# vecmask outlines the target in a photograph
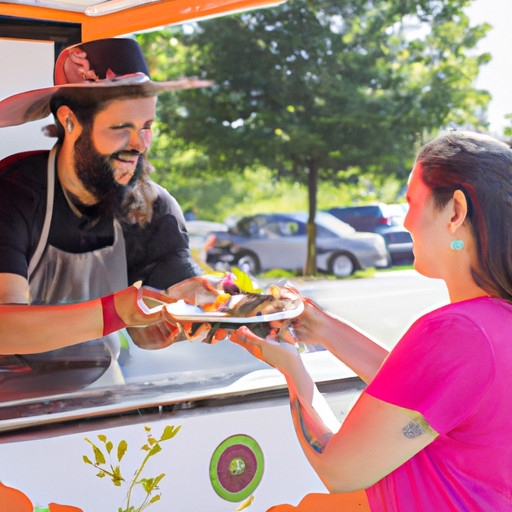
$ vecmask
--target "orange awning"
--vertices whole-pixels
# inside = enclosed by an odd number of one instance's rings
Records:
[[[33,5],[13,4],[0,2],[0,16],[10,16],[18,18],[80,24],[82,32],[82,40],[87,41],[93,39],[116,36],[141,31],[166,25],[175,24],[216,16],[229,14],[247,10],[281,4],[285,0],[164,0],[160,1],[150,0],[131,0],[138,3],[149,2],[144,5],[133,7],[127,7],[123,6],[123,10],[109,14],[101,15],[88,15],[83,12],[76,12]],[[124,3],[124,0],[115,0],[96,4],[91,7],[100,10]]]

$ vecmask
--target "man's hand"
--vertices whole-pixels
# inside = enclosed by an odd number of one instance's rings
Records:
[[[167,298],[167,302],[175,302],[179,300],[183,300],[187,303],[201,307],[205,305],[214,303],[220,292],[214,288],[212,284],[208,280],[203,277],[193,277],[180,282],[167,289],[164,293]]]
[[[131,287],[115,295],[116,310],[127,325],[127,329],[133,341],[138,347],[148,350],[152,350],[164,348],[176,342],[186,340],[187,336],[166,312],[165,308],[156,308],[158,304],[175,302],[182,299],[187,303],[200,306],[213,303],[219,293],[206,278],[194,277],[183,281],[169,288],[163,294],[153,289],[141,287],[139,291],[136,287]]]
[[[127,328],[128,333],[135,344],[140,348],[147,350],[155,350],[167,347],[176,342],[182,341],[187,339],[176,325],[174,328],[169,322],[161,321],[161,322],[142,328]]]
[[[145,297],[145,289],[134,285],[113,294],[114,298],[115,309],[120,318],[123,320],[127,327],[143,327],[163,321],[162,307],[154,310],[146,305],[144,301]],[[161,306],[161,300],[166,297],[153,290],[150,290],[150,298],[153,302],[157,301]]]
[[[115,310],[128,327],[145,327],[154,324],[162,324],[160,330],[167,335],[169,330],[163,325],[165,304],[170,304],[182,300],[190,304],[200,306],[213,303],[219,293],[206,279],[199,277],[194,277],[181,282],[171,287],[163,293],[153,288],[141,287],[138,283],[114,294]]]

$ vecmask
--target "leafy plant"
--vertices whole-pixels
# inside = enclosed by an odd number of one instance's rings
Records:
[[[159,489],[158,485],[165,475],[165,472],[153,478],[141,478],[142,472],[148,460],[162,450],[161,443],[174,437],[182,426],[175,427],[167,425],[159,439],[155,439],[151,432],[151,427],[147,426],[144,427],[147,434],[147,441],[140,449],[147,452],[140,466],[136,471],[127,491],[125,508],[119,508],[117,512],[140,512],[144,510],[152,504],[160,500],[161,493],[155,494]],[[125,480],[121,473],[120,464],[128,448],[128,443],[124,440],[120,441],[115,452],[117,462],[112,461],[113,457],[114,445],[105,435],[101,434],[97,436],[100,442],[103,446],[101,448],[86,437],[85,439],[92,447],[94,455],[94,462],[90,460],[87,455],[82,456],[84,463],[91,465],[100,471],[95,475],[100,478],[109,477],[115,486],[120,487]],[[132,493],[136,485],[140,485],[146,493],[143,502],[137,507],[131,504],[132,498]]]

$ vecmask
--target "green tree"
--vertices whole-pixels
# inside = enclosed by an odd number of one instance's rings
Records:
[[[480,66],[490,56],[469,54],[489,27],[485,25],[471,27],[464,11],[470,0],[289,0],[278,8],[256,10],[236,16],[212,20],[196,25],[192,33],[178,35],[175,29],[139,36],[147,52],[158,56],[161,70],[177,69],[180,73],[215,80],[215,87],[181,95],[161,102],[162,132],[174,134],[173,145],[183,144],[197,155],[203,154],[203,172],[241,171],[248,166],[262,165],[271,169],[280,177],[307,183],[309,192],[308,255],[305,272],[313,275],[316,271],[314,218],[316,213],[318,179],[340,184],[357,180],[362,173],[366,176],[392,174],[402,177],[408,172],[414,152],[427,135],[443,126],[471,125],[482,129],[478,113],[485,109],[490,95],[471,86]],[[164,62],[162,55],[171,56]]]

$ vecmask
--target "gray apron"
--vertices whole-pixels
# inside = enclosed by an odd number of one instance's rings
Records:
[[[51,150],[48,162],[48,185],[46,213],[41,236],[35,252],[29,264],[28,274],[29,286],[29,304],[50,304],[69,303],[96,299],[121,290],[127,287],[127,267],[124,238],[121,227],[118,221],[114,219],[114,241],[112,246],[108,246],[91,252],[76,254],[63,251],[48,244],[48,238],[52,217],[55,187],[55,163],[57,146]]]
[[[95,299],[127,288],[127,267],[124,237],[119,222],[114,219],[114,245],[86,253],[74,254],[60,250],[48,244],[48,240],[53,210],[56,176],[55,162],[57,151],[57,145],[50,152],[47,171],[48,175],[47,206],[41,237],[28,269],[29,292],[29,305],[72,303]],[[13,394],[17,398],[70,391],[95,382],[99,387],[124,382],[117,359],[120,351],[119,334],[113,333],[108,336],[73,346],[33,355],[11,356],[8,360],[13,363],[10,370],[6,360],[0,370],[0,400],[8,400]]]

